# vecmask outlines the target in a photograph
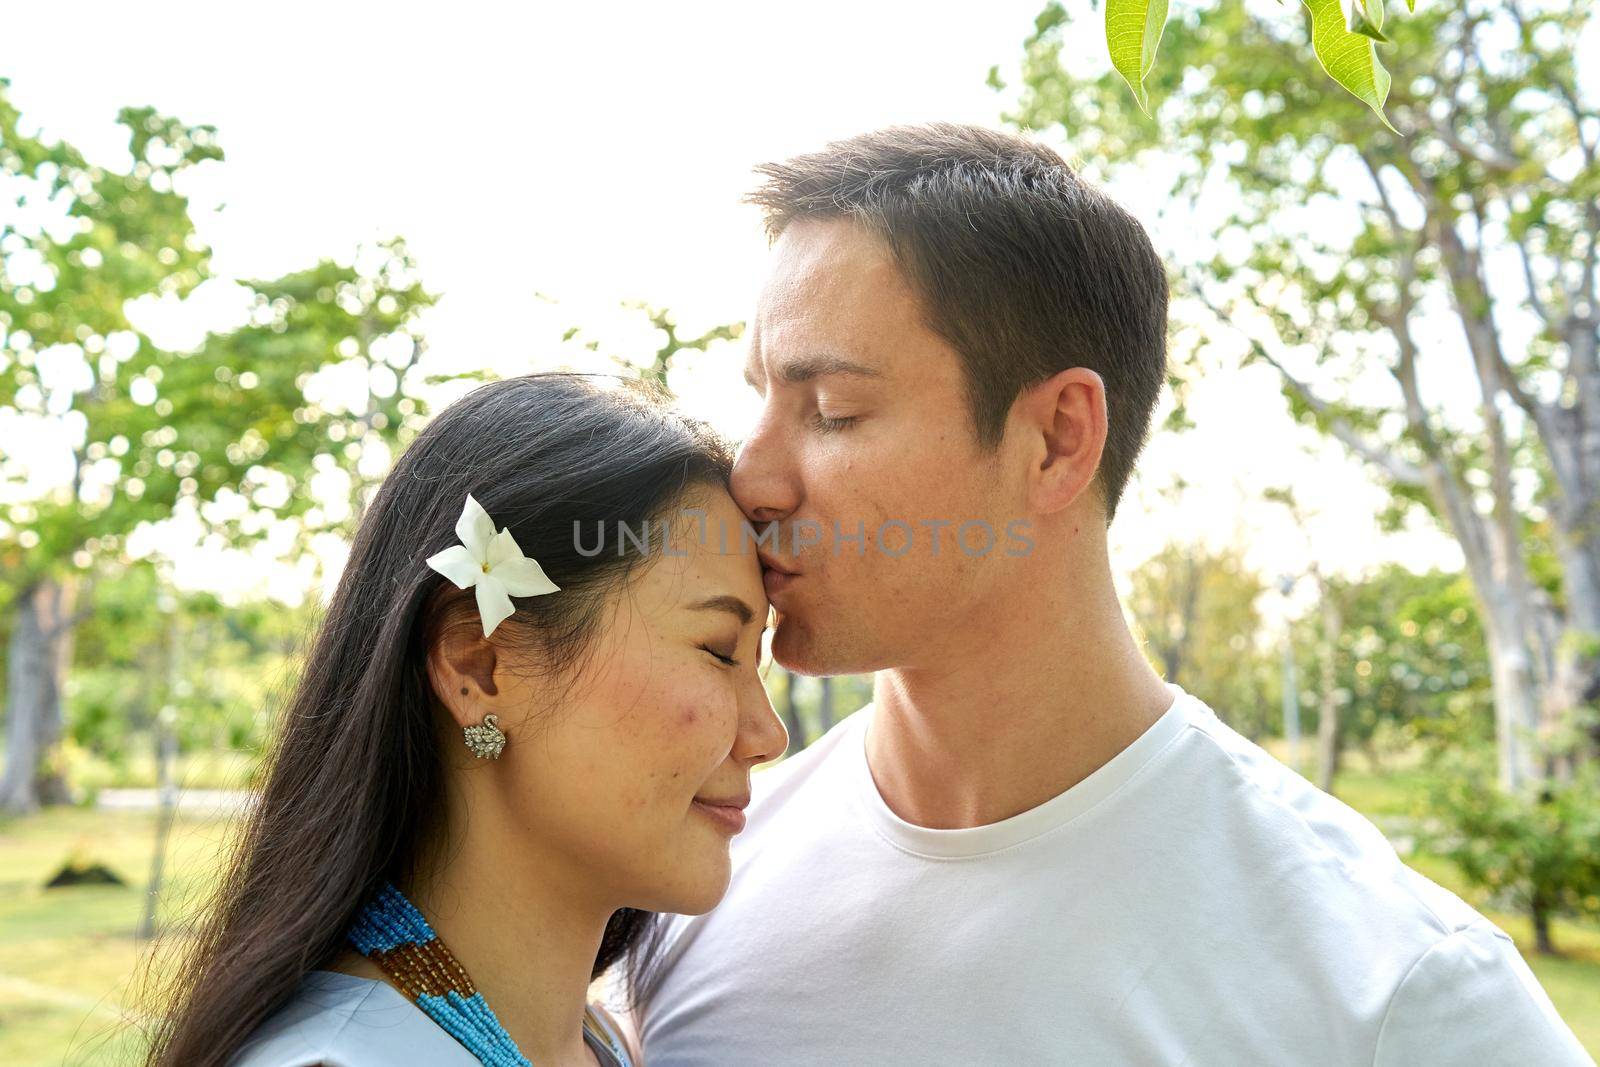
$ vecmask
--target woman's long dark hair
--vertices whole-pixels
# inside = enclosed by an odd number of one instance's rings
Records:
[[[443,772],[424,652],[445,626],[478,625],[472,590],[459,591],[423,561],[458,541],[453,528],[469,492],[562,589],[561,595],[520,600],[517,613],[495,630],[496,645],[528,649],[541,667],[560,672],[578,662],[590,646],[604,605],[641,563],[639,553],[592,552],[593,536],[586,532],[581,553],[573,524],[626,523],[635,531],[685,503],[697,489],[728,484],[730,451],[708,428],[674,413],[642,387],[556,372],[516,378],[481,386],[437,415],[402,455],[363,516],[335,595],[324,616],[267,762],[258,802],[246,821],[231,865],[181,970],[172,978],[148,1054],[148,1067],[221,1067],[265,1018],[288,1000],[304,974],[332,962],[355,911],[385,878],[406,885],[443,808]],[[628,955],[635,977],[645,965],[639,952],[653,917],[626,908],[611,917],[594,966],[594,976]]]

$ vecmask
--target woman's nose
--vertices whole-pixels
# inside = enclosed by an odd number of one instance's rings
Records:
[[[789,739],[786,730],[774,709],[759,676],[755,676],[746,688],[745,695],[741,700],[739,730],[733,754],[740,759],[756,765],[778,759],[786,751]]]

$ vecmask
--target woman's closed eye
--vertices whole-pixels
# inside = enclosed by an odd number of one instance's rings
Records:
[[[740,661],[733,657],[731,653],[726,653],[720,652],[714,648],[707,645],[701,645],[700,647],[714,658],[724,665],[732,667],[740,665]]]

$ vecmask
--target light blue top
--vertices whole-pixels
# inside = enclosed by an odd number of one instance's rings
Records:
[[[475,1056],[397,990],[386,983],[337,972],[318,970],[307,973],[293,998],[258,1027],[229,1066],[237,1067],[482,1067]],[[617,1047],[607,1048],[585,1030],[585,1037],[603,1064],[615,1062],[628,1067],[628,1060],[615,1034],[608,1034]]]

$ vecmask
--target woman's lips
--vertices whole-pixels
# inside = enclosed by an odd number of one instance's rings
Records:
[[[708,818],[720,829],[732,836],[742,831],[746,823],[746,815],[740,806],[708,803],[697,799],[693,801],[692,806]]]

